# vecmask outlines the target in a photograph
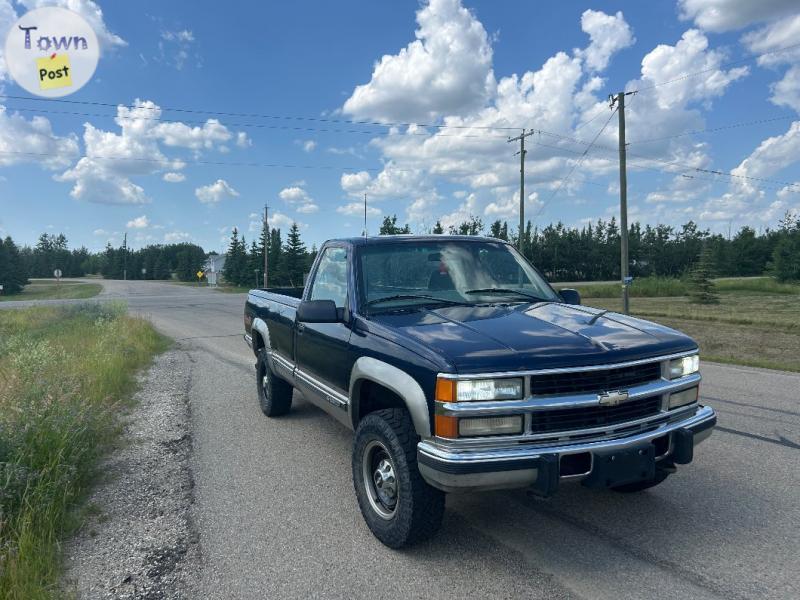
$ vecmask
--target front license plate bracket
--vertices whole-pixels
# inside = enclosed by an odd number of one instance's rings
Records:
[[[594,453],[593,469],[583,482],[585,486],[595,488],[605,488],[618,486],[641,481],[651,480],[655,478],[655,447],[652,442],[638,447],[610,452],[598,452]]]

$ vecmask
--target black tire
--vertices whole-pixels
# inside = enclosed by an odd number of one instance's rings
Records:
[[[258,351],[256,366],[256,384],[259,403],[262,412],[269,417],[275,417],[287,414],[291,408],[293,389],[289,383],[273,374],[267,360],[266,352],[262,349]]]
[[[654,479],[616,486],[611,488],[613,491],[621,493],[633,493],[646,490],[660,484],[669,476],[669,472],[657,469],[655,475]]]
[[[445,503],[445,494],[424,481],[418,470],[416,448],[419,439],[407,411],[400,409],[384,409],[369,414],[359,423],[355,436],[352,467],[355,492],[363,516],[372,533],[384,544],[392,548],[399,548],[419,542],[434,535],[441,526]],[[388,487],[379,491],[374,479],[382,477],[378,471],[386,463],[392,476],[380,482]],[[390,494],[389,480],[394,481],[394,494]],[[395,502],[392,509],[391,502],[393,496]]]

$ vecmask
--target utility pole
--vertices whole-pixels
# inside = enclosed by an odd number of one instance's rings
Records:
[[[519,208],[519,224],[518,249],[524,256],[524,237],[525,229],[524,206],[525,199],[524,192],[524,172],[525,156],[527,152],[525,149],[525,138],[534,134],[533,130],[526,132],[524,128],[520,135],[507,140],[509,143],[519,141],[520,143],[520,150],[515,155],[519,154],[520,158],[520,185]]]
[[[365,192],[364,197],[364,229],[363,233],[365,240],[367,237],[367,195]]]
[[[127,279],[127,231],[124,235],[123,250],[123,280],[126,281]]]
[[[629,287],[630,283],[629,272],[628,239],[627,196],[626,151],[625,116],[625,96],[636,92],[620,92],[614,96],[610,96],[611,108],[616,102],[619,119],[619,157],[620,179],[620,222],[621,244],[621,269],[623,312],[629,315]]]
[[[269,259],[268,255],[271,238],[271,233],[268,221],[268,206],[265,202],[264,211],[264,226],[266,234],[264,244],[264,275],[263,273],[264,287],[268,288],[268,275]]]

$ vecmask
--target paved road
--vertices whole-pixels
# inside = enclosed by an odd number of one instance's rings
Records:
[[[102,297],[126,299],[133,312],[147,316],[189,354],[194,368],[191,395],[197,521],[204,560],[202,587],[208,598],[312,597],[539,598],[800,598],[800,375],[704,363],[702,397],[719,412],[719,430],[697,450],[695,462],[657,488],[639,495],[620,495],[572,486],[547,501],[519,491],[448,497],[444,527],[438,538],[408,551],[390,551],[377,542],[364,525],[354,498],[350,474],[351,434],[296,393],[293,413],[279,420],[266,420],[256,405],[252,357],[241,339],[243,296],[151,282],[108,282]]]

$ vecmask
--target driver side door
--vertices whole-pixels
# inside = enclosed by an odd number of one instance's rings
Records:
[[[324,248],[305,300],[333,300],[340,318],[336,323],[297,323],[295,345],[297,368],[296,374],[304,393],[326,410],[332,405],[346,412],[348,400],[350,372],[354,362],[353,354],[350,350],[351,323],[347,309],[349,294],[349,248],[337,245]]]

